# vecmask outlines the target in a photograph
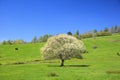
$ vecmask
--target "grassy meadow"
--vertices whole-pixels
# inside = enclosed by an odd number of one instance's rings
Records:
[[[0,80],[120,80],[120,39],[120,35],[116,34],[116,35],[102,37],[90,38],[84,39],[82,40],[84,43],[88,52],[89,53],[83,54],[83,58],[85,59],[75,59],[67,60],[65,61],[65,65],[64,67],[60,67],[60,60],[43,60],[41,59],[40,48],[44,46],[45,43],[27,44],[6,45],[0,45]],[[97,47],[96,49],[92,48],[96,46]],[[15,50],[15,48],[18,48],[18,50]]]

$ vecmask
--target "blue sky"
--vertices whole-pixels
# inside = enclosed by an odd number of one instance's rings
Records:
[[[26,41],[31,41],[34,36],[40,37],[41,36],[45,34],[52,34],[52,35],[60,33],[66,33],[70,30],[73,34],[76,30],[79,30],[80,33],[84,33],[88,31],[90,31],[94,29],[100,30],[106,27],[110,27],[116,25],[120,25],[120,0],[0,0],[0,41],[5,40],[9,40],[7,39],[13,40],[18,39],[22,39]]]

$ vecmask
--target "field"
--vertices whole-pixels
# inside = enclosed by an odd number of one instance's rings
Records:
[[[8,45],[0,45],[0,80],[120,80],[120,35],[116,34],[116,35],[101,37],[96,37],[94,40],[93,38],[83,39],[83,41],[89,53],[83,54],[83,58],[85,59],[75,59],[67,60],[65,61],[65,65],[64,67],[60,67],[60,60],[43,60],[41,59],[40,48],[44,46],[45,43],[27,44]],[[15,48],[18,48],[18,50],[15,50]],[[96,47],[96,49],[92,48],[95,47]]]

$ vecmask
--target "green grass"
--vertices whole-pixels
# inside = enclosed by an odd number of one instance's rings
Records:
[[[65,62],[65,66],[63,67],[59,67],[60,63],[60,60],[41,60],[40,49],[45,43],[30,44],[8,45],[0,45],[0,80],[119,80],[120,78],[120,56],[117,55],[117,51],[118,52],[120,53],[120,35],[112,35],[114,36],[98,37],[95,39],[91,38],[85,39],[83,40],[87,50],[88,50],[89,53],[87,54],[83,54],[84,59],[76,59],[66,60]],[[14,64],[12,63],[23,62],[26,64]],[[17,47],[20,49],[17,52],[15,49],[13,49]],[[93,46],[97,46],[99,48],[94,49],[93,50]],[[51,75],[56,75],[54,76],[49,76]],[[36,61],[36,60],[40,60],[41,61]]]
[[[32,60],[39,60],[40,58],[40,47],[41,47],[45,44],[43,43],[39,44],[25,44],[11,45],[0,45],[0,55],[1,59],[0,57],[0,63],[5,64],[10,64],[16,62],[26,62]],[[18,50],[15,50],[15,48],[18,48]]]

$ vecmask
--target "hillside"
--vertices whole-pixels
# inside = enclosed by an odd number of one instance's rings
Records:
[[[60,62],[58,61],[60,60],[49,60],[47,61],[41,60],[40,49],[45,43],[29,44],[8,45],[0,45],[0,79],[3,80],[46,80],[114,80],[119,80],[120,78],[120,35],[111,35],[113,36],[97,37],[96,38],[96,39],[91,38],[85,39],[83,39],[83,41],[89,53],[83,54],[83,58],[85,59],[79,60],[81,59],[76,59],[66,60],[65,63],[65,67],[59,67]],[[15,50],[15,48],[18,48],[18,50]],[[52,76],[53,73],[56,76]]]

